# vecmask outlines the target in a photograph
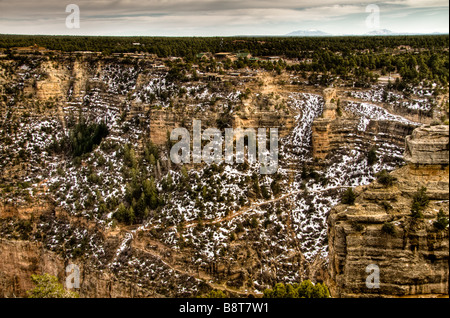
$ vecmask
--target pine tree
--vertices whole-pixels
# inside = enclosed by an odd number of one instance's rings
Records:
[[[145,210],[147,206],[145,193],[143,191],[136,205],[135,215],[138,220],[141,221],[144,219],[145,215]]]
[[[187,170],[185,166],[184,165],[181,169],[181,173],[183,180],[184,181],[188,181],[189,177]]]
[[[169,172],[167,176],[167,182],[168,190],[171,191],[173,190],[173,181],[172,174]]]
[[[120,222],[124,222],[126,218],[127,213],[127,209],[123,203],[121,203],[118,208],[116,212],[114,213],[113,217]]]
[[[152,167],[156,165],[156,159],[154,155],[152,154],[150,154],[149,157],[149,162]]]
[[[443,230],[447,228],[449,224],[449,218],[447,217],[442,209],[440,209],[437,215],[437,220],[433,223],[435,227],[439,230]]]
[[[125,219],[125,223],[130,225],[135,223],[135,216],[134,209],[131,207],[130,206],[127,210],[127,213]]]
[[[281,193],[281,188],[277,180],[273,180],[271,183],[271,189],[274,196],[276,196]]]
[[[423,212],[428,205],[429,203],[429,198],[427,194],[426,193],[427,189],[425,187],[421,187],[413,196],[413,202],[411,208],[411,215],[415,218],[422,218],[423,216]]]
[[[261,193],[264,199],[270,199],[271,197],[271,196],[266,186],[264,184],[261,188],[260,186],[261,192]]]
[[[374,147],[369,150],[367,160],[368,165],[371,166],[377,162],[377,159],[376,148]]]
[[[382,170],[382,171],[376,174],[377,180],[378,182],[386,187],[389,187],[393,185],[393,184],[397,179],[390,174],[390,173],[385,170]]]

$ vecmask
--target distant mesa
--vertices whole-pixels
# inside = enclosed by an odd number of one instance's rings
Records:
[[[300,30],[296,31],[286,34],[286,36],[325,36],[331,36],[331,34],[318,30]]]
[[[412,35],[432,35],[449,34],[447,33],[436,32],[432,33],[418,33],[412,32],[414,33],[402,32],[395,32],[388,29],[376,29],[366,33],[350,34],[335,34],[327,33],[319,30],[312,29],[308,30],[300,30],[289,33],[284,36],[300,37],[304,37],[337,36],[389,36]]]
[[[447,34],[445,33],[441,33],[437,32],[431,33],[427,33],[407,32],[396,32],[386,29],[378,29],[367,33],[364,35],[371,36],[390,36],[409,35],[432,35]]]
[[[378,30],[374,30],[370,32],[366,33],[366,35],[393,35],[397,34],[391,31],[392,30],[384,29],[376,29]]]

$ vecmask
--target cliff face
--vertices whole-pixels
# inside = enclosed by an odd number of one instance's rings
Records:
[[[423,165],[448,165],[449,161],[448,126],[435,126],[433,127],[424,127],[420,129],[416,129],[411,136],[406,136],[406,142],[405,161],[412,164]]]
[[[63,273],[58,271],[64,268],[62,259],[57,255],[42,248],[38,243],[26,241],[11,241],[2,239],[0,246],[0,277],[0,295],[3,297],[24,297],[26,291],[34,287],[30,279],[31,274],[36,274],[44,272],[61,277]]]
[[[60,56],[55,61],[42,56],[24,64],[17,62],[11,76],[0,80],[8,84],[13,93],[8,101],[0,100],[0,112],[5,120],[0,121],[0,297],[25,296],[25,291],[31,287],[31,275],[47,272],[64,281],[66,265],[74,263],[81,268],[81,297],[192,297],[216,287],[230,295],[257,295],[277,282],[291,282],[309,279],[320,282],[327,280],[326,263],[327,238],[326,217],[343,187],[367,184],[379,169],[392,170],[401,163],[405,137],[411,133],[415,124],[376,105],[336,102],[339,95],[336,90],[306,87],[304,92],[296,85],[285,85],[291,74],[276,75],[256,72],[249,78],[227,74],[221,82],[202,79],[175,80],[168,71],[153,67],[153,61]],[[185,127],[192,134],[192,119],[202,120],[202,132],[206,128],[279,128],[279,172],[273,176],[259,176],[258,165],[187,165],[187,177],[180,165],[170,164],[167,147],[167,132],[176,127]],[[90,125],[105,122],[110,133],[97,146],[77,159],[65,146],[66,138],[77,130],[75,125],[80,115]],[[430,180],[441,176],[440,168],[429,165],[425,168],[410,166],[408,174],[417,176],[419,185],[425,172]],[[138,187],[155,176],[158,208],[148,202],[153,196]],[[122,203],[128,215],[140,217],[135,224],[119,218]],[[367,154],[372,147],[377,147],[377,161],[368,165]],[[437,186],[428,190],[441,197],[446,193]],[[411,195],[418,186],[409,181]],[[387,196],[393,191],[380,190],[382,195]],[[159,146],[154,155],[153,143]]]
[[[200,113],[183,109],[178,111],[156,110],[150,110],[149,115],[150,119],[150,138],[155,144],[162,145],[167,141],[167,133],[173,129],[180,126],[180,122],[189,131],[192,137],[192,126],[193,120],[198,120],[202,121],[202,127],[205,129],[210,127],[223,128],[218,126],[218,121],[222,119],[224,114],[212,111],[209,111]],[[234,114],[229,115],[229,128],[253,128],[256,132],[258,128],[267,128],[275,127],[279,128],[279,137],[285,137],[291,131],[294,125],[294,120],[291,112],[281,112],[275,116],[271,111],[254,110],[250,113],[243,116]]]
[[[399,148],[404,148],[405,137],[411,134],[415,126],[409,121],[390,120],[389,116],[374,116],[372,121],[370,111],[377,111],[373,109],[365,114],[358,112],[350,111],[345,107],[338,107],[335,101],[337,98],[335,90],[328,88],[323,91],[325,103],[322,116],[315,119],[312,125],[312,154],[314,158],[322,161],[330,159],[336,151],[338,151],[344,146],[351,148],[355,146],[365,149],[369,149],[377,144],[392,144]],[[343,100],[341,104],[346,104],[350,102]],[[336,114],[338,109],[340,109],[340,115]],[[362,124],[365,120],[367,120],[367,124]]]
[[[344,118],[339,118],[332,120],[320,118],[314,121],[312,128],[313,133],[312,135],[313,157],[320,160],[326,160],[330,157],[344,145],[351,147],[355,145],[364,149],[369,149],[375,145],[375,138],[377,144],[392,144],[399,148],[404,146],[405,137],[413,131],[414,127],[408,124],[390,121],[374,121],[369,123],[365,131],[357,131],[358,119]]]
[[[0,246],[0,282],[0,295],[7,298],[16,297],[26,297],[26,292],[34,287],[30,278],[32,274],[38,274],[47,273],[58,277],[59,281],[64,284],[66,276],[65,269],[68,264],[61,256],[43,247],[41,243],[19,240],[2,240]],[[153,290],[147,288],[143,288],[135,283],[125,280],[119,280],[108,270],[100,271],[84,266],[82,262],[77,262],[80,269],[80,283],[81,289],[76,290],[82,297],[89,298],[112,298],[135,297],[162,297]]]
[[[357,198],[354,205],[339,205],[332,209],[328,217],[329,257],[329,271],[331,278],[331,288],[333,297],[417,297],[448,296],[448,283],[449,269],[448,265],[449,245],[448,226],[444,229],[434,226],[439,211],[443,211],[448,219],[449,209],[449,145],[449,126],[426,126],[415,130],[406,140],[405,160],[407,165],[391,173],[396,180],[390,187],[375,181],[367,186],[356,188]],[[413,217],[411,213],[413,197],[421,187],[426,187],[426,195],[430,200],[424,210],[422,218]],[[368,265],[376,265],[379,270],[379,289],[370,284],[373,272]]]

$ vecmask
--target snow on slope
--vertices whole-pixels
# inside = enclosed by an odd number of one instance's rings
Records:
[[[358,131],[365,131],[367,127],[371,120],[375,120],[379,121],[381,120],[401,122],[402,123],[419,126],[419,124],[404,118],[404,117],[397,115],[390,114],[387,110],[379,106],[367,103],[349,102],[345,105],[345,110],[346,110],[360,117],[360,121],[358,127]]]

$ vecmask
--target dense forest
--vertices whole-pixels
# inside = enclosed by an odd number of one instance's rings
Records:
[[[183,58],[183,63],[169,65],[174,78],[182,79],[184,74],[191,73],[191,63],[200,63],[203,71],[219,71],[216,62],[200,60],[197,55],[202,52],[247,52],[257,57],[268,56],[279,56],[293,60],[297,59],[297,63],[287,64],[280,60],[274,62],[243,58],[233,62],[228,60],[223,63],[223,69],[261,68],[279,73],[283,70],[302,72],[304,77],[308,76],[310,82],[326,86],[336,77],[355,81],[355,86],[364,86],[376,82],[377,76],[395,72],[399,73],[403,80],[390,84],[397,90],[404,90],[407,84],[417,85],[424,81],[435,83],[444,88],[448,87],[449,75],[449,35],[421,36],[309,37],[162,37],[113,37],[0,35],[0,47],[8,53],[10,48],[28,46],[37,44],[51,50],[58,50],[66,52],[85,51],[102,52],[104,56],[113,53],[140,52],[155,54],[161,58],[172,56]]]
[[[0,48],[8,48],[20,46],[28,46],[38,44],[52,50],[59,50],[68,52],[86,50],[107,53],[135,52],[140,51],[157,54],[159,57],[176,56],[193,59],[195,55],[201,52],[210,52],[215,53],[220,52],[247,51],[256,56],[277,55],[283,55],[289,58],[302,58],[307,56],[311,51],[318,52],[324,49],[333,52],[341,52],[344,56],[352,54],[359,50],[367,50],[378,52],[404,45],[417,49],[424,48],[431,51],[438,51],[449,47],[449,35],[424,36],[346,37],[233,37],[106,37],[84,36],[66,36],[0,35]],[[132,45],[139,42],[140,46]]]

